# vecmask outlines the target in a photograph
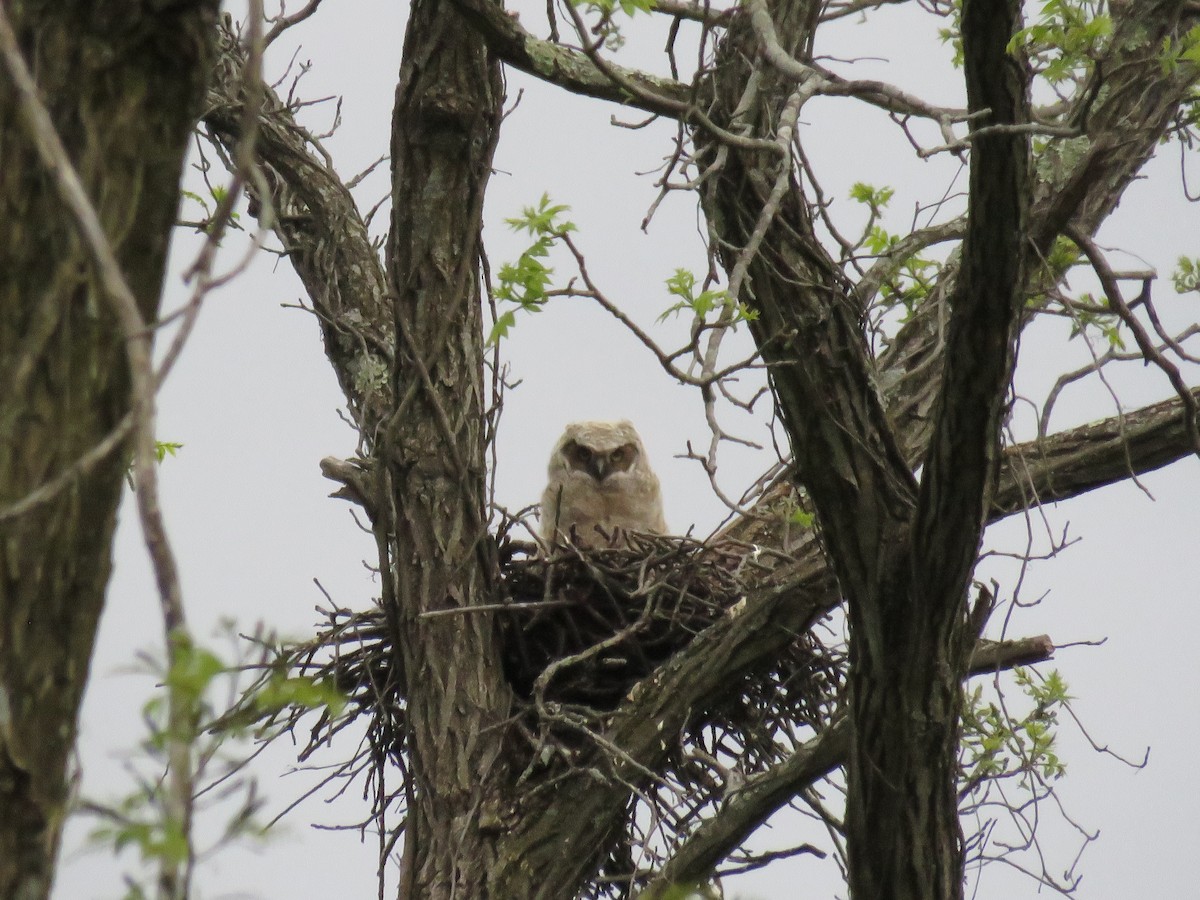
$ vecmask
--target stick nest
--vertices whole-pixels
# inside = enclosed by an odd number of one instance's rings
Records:
[[[461,608],[435,611],[430,617],[493,614],[498,631],[505,674],[521,704],[550,701],[594,712],[598,718],[615,709],[636,685],[713,623],[738,613],[749,590],[742,575],[760,568],[757,548],[734,542],[707,545],[687,538],[630,534],[628,547],[595,549],[557,548],[549,558],[537,555],[533,544],[502,541],[500,601],[479,614]],[[326,617],[315,639],[293,650],[293,665],[307,675],[331,679],[363,712],[398,698],[386,698],[396,687],[390,675],[394,660],[386,614],[378,605],[362,613],[340,608],[318,610]],[[759,709],[761,719],[816,724],[825,721],[840,678],[840,665],[807,634],[798,638],[767,672],[747,673],[771,690],[779,709]],[[761,703],[766,698],[742,696],[735,708],[716,707],[708,713],[739,718],[724,723],[735,730],[750,726],[746,702]],[[748,685],[743,683],[735,693],[744,694]]]
[[[529,771],[552,777],[555,766],[575,764],[592,735],[602,733],[606,717],[654,670],[690,644],[699,633],[725,617],[737,615],[748,593],[747,581],[768,566],[756,548],[733,542],[705,544],[683,537],[627,535],[628,546],[609,549],[560,548],[545,558],[533,546],[500,538],[500,577],[496,602],[479,611],[450,607],[425,614],[428,618],[492,615],[506,675],[515,696],[514,724],[527,741]],[[670,750],[668,769],[657,784],[636,786],[639,797],[660,809],[658,833],[645,833],[632,811],[620,852],[601,865],[604,873],[597,896],[617,896],[638,877],[623,863],[637,846],[642,860],[668,852],[727,792],[728,763],[736,759],[737,777],[747,776],[785,758],[795,745],[829,723],[844,669],[839,640],[834,648],[823,646],[810,628],[761,670],[747,672],[693,713],[687,731]],[[361,613],[339,608],[321,610],[326,620],[315,639],[290,651],[291,667],[307,675],[331,680],[351,699],[350,713],[335,720],[326,715],[313,727],[303,759],[352,721],[367,719],[367,743],[344,769],[351,775],[367,768],[377,770],[375,818],[381,827],[389,805],[401,806],[399,794],[384,791],[381,765],[388,759],[404,771],[405,709],[387,615],[379,606]]]

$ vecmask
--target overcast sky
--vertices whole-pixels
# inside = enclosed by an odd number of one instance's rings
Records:
[[[1071,687],[1076,710],[1095,741],[1135,760],[1151,747],[1148,767],[1138,772],[1094,751],[1071,722],[1062,727],[1060,750],[1069,771],[1058,792],[1071,818],[1101,837],[1084,852],[1082,898],[1183,897],[1193,892],[1194,848],[1200,841],[1193,749],[1200,743],[1195,687],[1200,670],[1194,648],[1200,462],[1189,459],[1143,479],[1145,491],[1123,484],[991,529],[988,546],[1009,554],[1047,546],[1047,532],[1079,540],[1054,559],[1033,563],[1020,585],[1020,600],[1043,602],[1011,616],[1009,636],[1049,634],[1057,644],[1108,639],[1102,646],[1064,648],[1054,662]],[[311,317],[293,308],[303,291],[287,265],[263,254],[243,277],[210,296],[182,360],[161,394],[160,438],[185,444],[161,469],[166,516],[194,629],[206,636],[227,616],[248,632],[258,621],[298,639],[311,633],[322,585],[340,605],[366,609],[379,591],[362,564],[373,548],[316,468],[320,457],[353,454],[355,436],[337,417],[342,401]],[[573,98],[510,72],[509,103],[525,93],[504,126],[488,197],[485,237],[494,270],[525,247],[502,223],[544,193],[570,206],[594,279],[640,321],[650,325],[670,302],[662,284],[676,267],[706,268],[694,200],[679,194],[661,208],[646,235],[638,227],[654,196],[652,171],[670,151],[673,128],[616,129],[608,118],[641,119],[610,105]],[[711,532],[724,515],[697,464],[678,458],[690,441],[708,443],[699,394],[673,385],[636,341],[586,300],[569,300],[521,320],[504,349],[519,385],[508,394],[500,433],[497,502],[514,509],[537,501],[550,448],[567,420],[629,417],[639,427],[663,482],[668,522],[675,531]],[[345,177],[358,173],[385,153],[406,5],[376,0],[328,0],[320,13],[272,51],[268,68],[279,74],[297,43],[313,67],[300,86],[305,96],[343,95],[342,126],[327,143]],[[118,532],[115,571],[80,727],[84,794],[108,801],[132,790],[121,756],[135,746],[151,679],[127,673],[138,651],[156,651],[161,633],[157,603],[131,505],[125,507]],[[357,786],[337,802],[310,799],[286,819],[279,836],[258,851],[236,850],[200,862],[196,897],[374,897],[376,845],[354,834],[310,827],[353,824],[367,815]],[[889,230],[907,231],[916,205],[964,189],[957,162],[944,155],[922,163],[887,118],[840,99],[806,105],[800,134],[828,195],[851,233],[862,223],[846,192],[856,180],[895,187]],[[1196,211],[1181,198],[1177,149],[1172,144],[1128,192],[1100,241],[1146,259],[1168,277],[1179,254],[1199,255]],[[935,102],[961,103],[959,80],[948,68],[949,51],[897,10],[867,32],[848,23],[821,50],[839,58],[864,57],[855,75],[891,79]],[[62,899],[121,897],[121,868],[108,855],[81,852],[83,825],[70,827],[55,896]],[[1039,397],[1056,374],[1086,361],[1087,349],[1052,327],[1026,338],[1021,348],[1018,392]],[[833,896],[834,864],[805,858],[738,880],[729,893],[758,897]],[[1092,381],[1065,391],[1051,426],[1058,429],[1113,414],[1112,396]],[[312,777],[285,774],[294,757],[279,746],[255,767],[276,812],[300,795]],[[1170,396],[1161,374],[1132,365],[1111,379],[1126,409]],[[722,484],[736,494],[772,461],[770,452],[729,451],[722,459]],[[1048,866],[1057,873],[1072,864],[1077,839],[1057,814],[1043,815]],[[1033,896],[1035,883],[994,865],[984,876],[980,898]],[[1199,299],[1175,295],[1166,276],[1154,287],[1159,309],[1170,322],[1196,321]],[[167,290],[169,308],[187,297],[179,277],[196,243],[178,238]],[[756,419],[725,412],[727,424],[747,438],[764,441],[766,407]],[[1006,601],[1016,589],[1016,565],[997,557],[980,574],[998,578]],[[387,190],[385,166],[357,190],[361,209],[370,208]],[[755,840],[783,845],[798,840],[794,816]],[[642,61],[663,45],[661,28],[627,48]],[[540,32],[543,2],[516,3],[529,27]],[[1028,437],[1029,417],[1019,406],[1014,428]],[[318,108],[306,121],[319,130],[329,117]],[[671,325],[654,332],[667,344],[680,333]]]

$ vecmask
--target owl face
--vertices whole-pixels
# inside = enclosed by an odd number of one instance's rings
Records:
[[[636,443],[629,443],[610,449],[590,447],[573,439],[564,444],[561,452],[568,466],[575,471],[584,473],[602,484],[611,474],[627,472],[638,459],[639,449]]]
[[[578,422],[569,424],[557,443],[550,460],[549,473],[551,479],[581,481],[591,490],[613,491],[619,489],[626,476],[636,473],[643,465],[644,453],[640,437],[629,421],[614,422]]]

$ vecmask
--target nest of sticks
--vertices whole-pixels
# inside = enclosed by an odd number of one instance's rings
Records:
[[[539,555],[533,545],[500,538],[499,549],[501,579],[498,600],[487,608],[498,630],[505,673],[519,707],[514,721],[528,740],[530,766],[572,764],[589,732],[601,732],[604,720],[640,682],[712,624],[737,612],[752,579],[768,566],[756,548],[735,542],[707,544],[680,537],[627,535],[628,546],[599,549],[559,548],[550,556]],[[672,751],[664,781],[672,789],[639,792],[673,814],[657,820],[681,822],[679,835],[637,835],[636,817],[631,815],[625,847],[655,843],[665,850],[725,794],[720,761],[734,760],[744,776],[785,758],[795,745],[831,721],[845,666],[838,638],[825,647],[810,628],[760,670],[748,672],[703,709],[694,710],[689,729]],[[402,802],[402,793],[383,791],[382,764],[389,760],[404,771],[405,702],[394,669],[396,664],[386,612],[378,606],[359,612],[338,608],[321,610],[325,620],[313,640],[288,652],[292,670],[335,683],[350,701],[349,713],[335,719],[325,715],[312,727],[302,760],[352,722],[367,719],[367,739],[355,759],[345,763],[345,775],[375,769],[376,819],[382,827],[388,808]],[[616,886],[634,876],[615,857],[604,864],[610,887],[596,896],[620,896]],[[546,754],[548,741],[564,752]]]
[[[733,611],[745,593],[741,575],[752,549],[734,544],[706,547],[688,539],[628,534],[628,547],[598,549],[558,548],[551,557],[538,556],[523,545],[505,555],[504,581],[508,611],[499,619],[506,675],[521,698],[571,704],[601,712],[613,710],[632,687],[691,641],[702,630]]]
[[[550,557],[539,555],[532,543],[501,541],[501,598],[491,607],[499,631],[506,677],[522,703],[547,700],[602,714],[612,711],[635,685],[722,617],[735,615],[749,590],[746,575],[759,568],[759,549],[736,542],[705,544],[686,537],[630,534],[627,546],[600,549],[558,548]],[[394,699],[393,655],[386,614],[379,606],[357,612],[342,608],[319,609],[325,620],[314,639],[291,650],[291,663],[301,673],[333,681],[357,707],[367,712]],[[746,716],[745,704],[765,702],[760,691],[750,689],[757,682],[774,697],[786,695],[786,708],[757,710],[756,718],[816,725],[828,719],[828,707],[840,682],[840,660],[809,636],[800,636],[767,672],[748,673],[749,683],[738,689],[740,710],[707,710],[710,715]],[[728,722],[733,730],[751,725],[751,721]]]

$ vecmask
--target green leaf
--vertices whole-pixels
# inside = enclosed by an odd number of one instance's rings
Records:
[[[537,206],[528,206],[523,208],[521,216],[505,219],[507,224],[515,231],[526,230],[530,235],[549,236],[560,236],[575,229],[575,225],[568,221],[559,221],[559,217],[570,209],[568,205],[551,204],[549,194],[543,194]]]
[[[696,293],[697,279],[693,272],[678,267],[665,283],[668,293],[681,301],[669,307],[658,317],[659,323],[673,315],[686,310],[699,322],[706,322],[711,314],[718,311],[723,314],[728,311],[730,324],[735,327],[739,323],[757,320],[758,313],[741,303],[733,304],[727,291],[723,289],[709,289]]]
[[[168,455],[174,457],[185,444],[174,442],[155,441],[155,450],[157,461],[161,464]]]
[[[508,336],[510,329],[515,325],[516,319],[514,311],[510,310],[499,315],[496,320],[487,339],[487,345],[491,346],[495,344],[503,338]]]
[[[553,282],[553,269],[544,262],[554,245],[569,233],[576,230],[576,226],[562,217],[570,208],[561,204],[552,204],[548,195],[544,193],[537,205],[524,207],[520,216],[504,220],[515,231],[525,231],[536,239],[514,262],[502,264],[498,272],[494,295],[498,301],[515,305],[525,312],[538,312],[548,299],[547,295]],[[508,335],[516,321],[514,310],[507,310],[499,315],[488,337],[489,347]]]
[[[308,709],[326,709],[335,717],[346,707],[347,699],[330,680],[318,680],[310,676],[288,676],[282,673],[275,673],[253,697],[254,706],[263,712],[274,712],[293,707]]]
[[[198,705],[200,700],[216,676],[227,670],[225,663],[217,656],[205,648],[186,641],[178,641],[175,647],[172,663],[166,674],[165,682],[170,690],[177,695],[189,706],[194,707]]]
[[[1190,258],[1181,256],[1178,260],[1176,269],[1172,278],[1175,289],[1179,294],[1194,292],[1200,292],[1200,258]]]
[[[1009,53],[1023,53],[1037,75],[1052,85],[1085,75],[1104,51],[1112,32],[1112,19],[1101,11],[1101,0],[1049,0],[1043,3],[1037,21],[1016,33],[1008,44]]]
[[[971,785],[985,779],[1016,777],[1027,790],[1037,790],[1033,779],[1062,777],[1066,767],[1054,751],[1059,708],[1070,700],[1066,685],[1057,670],[1038,680],[1027,670],[1017,668],[1012,674],[1021,692],[1032,706],[1023,717],[1012,711],[1018,706],[1015,697],[1007,694],[1004,709],[982,699],[981,689],[977,688],[966,694],[963,716],[962,764],[964,780]]]
[[[876,213],[888,205],[894,194],[894,189],[887,187],[877,188],[862,182],[857,182],[851,187],[850,198],[857,202],[868,206]]]
[[[811,528],[815,522],[815,515],[800,508],[796,508],[789,514],[788,519],[790,523],[798,525],[803,528]]]

